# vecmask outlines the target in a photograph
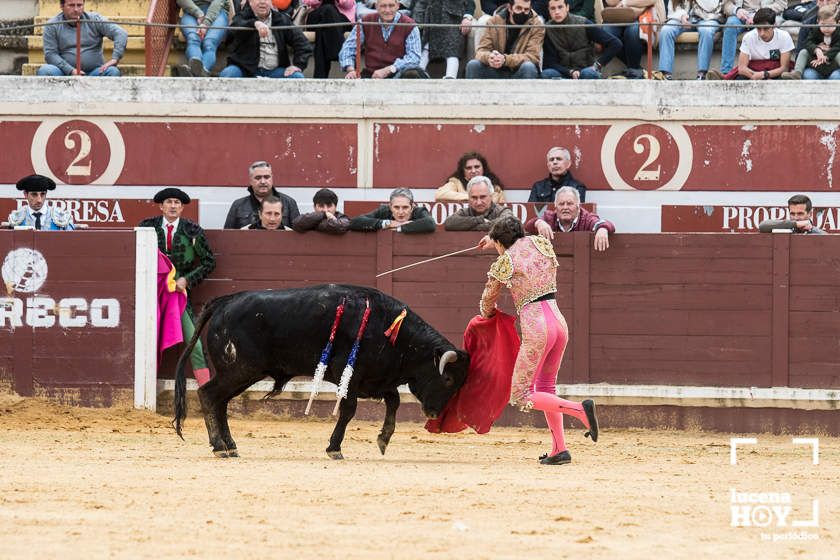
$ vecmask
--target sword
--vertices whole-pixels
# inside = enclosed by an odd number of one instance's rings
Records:
[[[417,262],[384,272],[376,275],[376,278],[399,271],[420,265],[452,256],[468,252],[479,248],[481,246],[477,245],[476,246],[442,255]]]

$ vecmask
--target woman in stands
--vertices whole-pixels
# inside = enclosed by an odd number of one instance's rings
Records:
[[[540,236],[525,236],[521,222],[513,216],[497,219],[481,243],[482,248],[494,247],[500,255],[490,268],[480,304],[480,312],[483,317],[491,317],[496,311],[496,302],[504,286],[509,288],[519,316],[522,342],[514,367],[510,402],[526,412],[532,409],[543,411],[552,434],[553,446],[551,452],[540,457],[540,464],[557,465],[572,462],[564,438],[563,415],[568,414],[580,420],[588,430],[584,435],[598,441],[598,424],[593,400],[585,400],[581,403],[560,398],[555,394],[556,380],[568,339],[568,326],[555,301],[557,260],[551,242]]]
[[[456,169],[445,184],[437,189],[435,196],[435,202],[465,202],[469,199],[466,189],[466,185],[473,177],[482,175],[487,177],[492,181],[494,188],[493,201],[498,204],[506,203],[502,181],[490,170],[486,158],[478,152],[472,151],[462,155],[458,162]]]

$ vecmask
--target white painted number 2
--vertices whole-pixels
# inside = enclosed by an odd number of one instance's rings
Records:
[[[75,129],[68,132],[64,138],[64,145],[69,150],[76,150],[78,145],[78,151],[75,158],[68,167],[66,171],[66,176],[84,176],[88,177],[91,175],[92,161],[90,161],[85,165],[77,164],[86,158],[90,155],[92,143],[89,135],[84,130]],[[74,135],[78,137],[78,142],[74,139]]]
[[[642,154],[646,150],[641,141],[648,140],[649,152],[648,157],[644,163],[637,171],[633,180],[642,181],[659,181],[661,170],[661,164],[654,169],[648,168],[659,158],[660,150],[660,144],[656,137],[649,134],[642,134],[636,138],[633,144],[633,149],[636,154]]]

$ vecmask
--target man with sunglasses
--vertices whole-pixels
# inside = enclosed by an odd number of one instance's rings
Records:
[[[291,228],[292,223],[300,214],[295,200],[289,196],[279,192],[273,185],[273,177],[271,165],[265,161],[256,161],[249,166],[249,180],[248,195],[233,202],[229,211],[223,229],[239,229],[259,221],[259,213],[261,201],[271,194],[282,201],[282,217],[281,228]]]

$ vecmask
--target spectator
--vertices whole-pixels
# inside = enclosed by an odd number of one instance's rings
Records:
[[[723,34],[721,49],[721,59],[720,74],[725,75],[737,67],[735,59],[737,47],[737,41],[739,34],[747,28],[752,27],[755,23],[754,19],[759,9],[769,3],[764,0],[727,0],[724,6],[724,13],[727,17]],[[776,16],[782,13],[787,5],[787,0],[773,0],[765,7],[772,12],[771,20],[767,25],[774,25]],[[741,52],[743,52],[743,41]]]
[[[216,64],[216,56],[217,48],[225,38],[228,21],[229,0],[177,0],[177,5],[183,10],[180,22],[182,32],[186,40],[186,47],[185,52],[187,64],[180,68],[181,75],[186,76],[207,77]]]
[[[622,49],[622,43],[618,38],[598,27],[569,27],[569,24],[575,25],[592,24],[592,22],[581,16],[570,14],[567,0],[549,0],[548,7],[550,19],[546,25],[543,46],[543,64],[541,78],[587,79],[601,79],[601,68],[610,62]],[[595,43],[602,45],[600,55],[595,59]]]
[[[696,31],[699,36],[699,43],[697,49],[697,80],[705,80],[710,65],[714,47],[715,36],[724,17],[721,2],[707,2],[703,0],[671,0],[667,23],[660,30],[658,42],[659,48],[659,69],[666,80],[672,79],[676,40],[679,35],[688,31]]]
[[[22,191],[27,204],[11,212],[8,218],[8,224],[10,228],[21,227],[30,227],[37,230],[71,230],[75,229],[70,212],[50,206],[45,206],[47,191],[56,189],[56,184],[51,178],[40,175],[30,175],[19,180],[16,184],[17,190]]]
[[[249,166],[249,180],[250,184],[248,188],[249,195],[236,200],[231,204],[223,229],[240,229],[258,221],[261,201],[271,194],[282,201],[282,226],[286,228],[290,227],[294,219],[298,217],[299,211],[295,200],[289,196],[279,192],[273,185],[273,175],[271,165],[265,161],[256,161]]]
[[[312,47],[300,29],[296,27],[276,28],[292,25],[291,19],[285,14],[273,8],[270,0],[249,0],[249,4],[234,16],[232,23],[233,28],[254,28],[256,32],[249,29],[232,31],[232,45],[228,59],[228,66],[221,71],[220,77],[232,78],[251,77],[284,78],[303,78],[303,72],[312,53]],[[289,47],[293,50],[293,63],[289,63]]]
[[[282,227],[283,204],[281,199],[273,195],[270,195],[261,200],[257,221],[241,228],[244,230],[283,230],[290,229]]]
[[[526,222],[525,229],[530,234],[537,233],[549,240],[553,240],[555,231],[563,232],[580,231],[595,231],[594,247],[596,251],[605,251],[609,246],[608,233],[615,233],[615,226],[610,221],[602,219],[597,215],[582,208],[579,193],[574,187],[561,187],[557,192],[554,211],[546,210],[542,217],[534,217]]]
[[[557,191],[562,187],[573,187],[578,191],[580,200],[585,202],[586,186],[574,178],[570,170],[571,160],[569,151],[562,147],[551,147],[547,154],[548,177],[533,184],[529,197],[528,202],[554,202]]]
[[[761,80],[778,79],[782,73],[788,71],[791,54],[794,48],[793,42],[787,31],[773,28],[776,16],[770,8],[760,8],[753,17],[752,22],[756,27],[745,34],[741,43],[738,66],[723,76],[718,72],[710,71],[707,75],[708,79],[747,80]]]
[[[623,76],[633,79],[641,79],[645,77],[645,73],[641,66],[642,57],[646,55],[646,37],[650,34],[644,29],[640,29],[639,19],[649,8],[653,7],[653,23],[665,21],[665,9],[664,0],[597,0],[600,6],[604,4],[608,7],[632,9],[635,15],[635,22],[627,25],[605,25],[604,29],[622,42],[623,49],[617,56],[626,66]],[[655,39],[657,34],[653,34],[654,43],[652,47],[656,48]],[[597,21],[601,23],[600,12]]]
[[[513,0],[508,6],[501,9],[489,20],[488,24],[496,26],[487,29],[482,37],[474,59],[468,62],[466,69],[466,79],[529,79],[537,77],[545,30],[541,19],[531,8],[531,0]]]
[[[821,6],[818,11],[817,22],[824,27],[805,29],[801,31],[806,36],[805,47],[797,57],[795,69],[790,73],[785,72],[780,76],[784,79],[801,78],[812,80],[823,79],[840,80],[840,72],[837,59],[840,54],[840,28],[834,27],[838,20],[835,5]],[[804,62],[800,70],[800,59]],[[785,75],[797,73],[795,76]]]
[[[300,215],[293,222],[292,226],[295,231],[302,232],[313,230],[334,234],[343,234],[349,229],[350,219],[344,214],[337,211],[338,197],[334,191],[324,188],[316,192],[313,198],[314,212]]]
[[[490,179],[481,175],[471,178],[466,188],[469,194],[468,207],[463,208],[451,215],[445,220],[444,228],[449,231],[488,231],[493,222],[503,216],[513,216],[511,210],[495,203],[491,196],[493,186]]]
[[[361,17],[360,21],[371,25],[361,26],[360,39],[363,50],[364,68],[358,76],[355,67],[355,58],[357,49],[356,32],[350,33],[344,43],[339,54],[339,62],[348,79],[365,78],[383,79],[388,78],[400,78],[409,70],[415,77],[418,70],[425,72],[420,69],[421,44],[420,33],[415,25],[388,25],[393,23],[414,24],[414,19],[397,11],[400,4],[395,0],[378,0],[376,4],[376,14],[369,14]]]
[[[414,16],[419,24],[449,24],[454,26],[461,23],[460,27],[424,27],[421,32],[423,47],[420,66],[425,70],[429,61],[444,59],[446,62],[445,79],[453,79],[457,78],[459,67],[459,59],[465,56],[466,37],[469,33],[471,28],[472,14],[475,8],[474,0],[417,0],[414,9]]]
[[[50,19],[43,31],[43,44],[45,63],[37,71],[38,76],[56,76],[79,75],[116,77],[121,75],[117,65],[125,52],[128,36],[126,31],[97,13],[84,11],[84,0],[60,0],[61,13]],[[76,68],[76,53],[77,49],[76,32],[77,19],[84,22],[81,29],[81,73]],[[103,53],[103,37],[109,37],[114,43],[112,58],[106,62]]]
[[[357,231],[374,231],[382,229],[391,229],[403,233],[433,233],[436,228],[435,222],[428,210],[415,204],[413,194],[408,188],[396,188],[390,195],[389,204],[384,204],[375,210],[352,219],[350,223],[350,230]]]
[[[347,23],[346,26],[319,28],[315,30],[314,57],[314,67],[313,78],[326,79],[329,75],[332,61],[338,61],[338,56],[344,41],[344,33],[352,30],[351,22],[355,22],[356,12],[356,4],[354,0],[304,0],[304,3],[310,10],[306,17],[306,25]]]
[[[788,201],[788,208],[789,220],[764,220],[759,225],[759,231],[766,233],[771,232],[775,229],[786,229],[799,234],[826,234],[823,230],[815,226],[812,222],[813,216],[812,203],[809,197],[805,195],[799,194],[791,197]]]
[[[191,202],[190,197],[179,188],[166,188],[155,194],[154,202],[159,204],[162,215],[140,221],[139,227],[152,227],[156,230],[159,250],[169,258],[175,269],[176,290],[187,294],[187,306],[181,317],[181,324],[184,340],[189,341],[195,332],[194,317],[190,299],[190,291],[201,282],[214,270],[216,261],[202,228],[197,224],[181,216],[185,205]],[[210,374],[201,344],[200,339],[191,353],[190,358],[195,378],[200,387],[209,380]]]
[[[456,169],[446,183],[437,189],[435,196],[435,202],[466,202],[469,197],[465,185],[473,178],[477,176],[485,176],[493,182],[493,201],[498,204],[506,202],[502,182],[490,169],[485,157],[478,152],[473,151],[463,154],[460,158]]]
[[[790,72],[786,72],[781,75],[781,79],[801,79],[805,69],[807,68],[809,56],[807,52],[805,43],[812,29],[800,27],[797,34],[796,53],[794,70]],[[801,25],[815,25],[817,22],[817,16],[819,9],[824,6],[831,6],[837,12],[837,4],[836,0],[816,0],[816,4],[808,9],[801,16]],[[802,3],[790,8],[784,12],[784,16],[788,16],[787,12],[799,8],[805,8],[806,4]],[[792,19],[792,24],[796,21]]]

